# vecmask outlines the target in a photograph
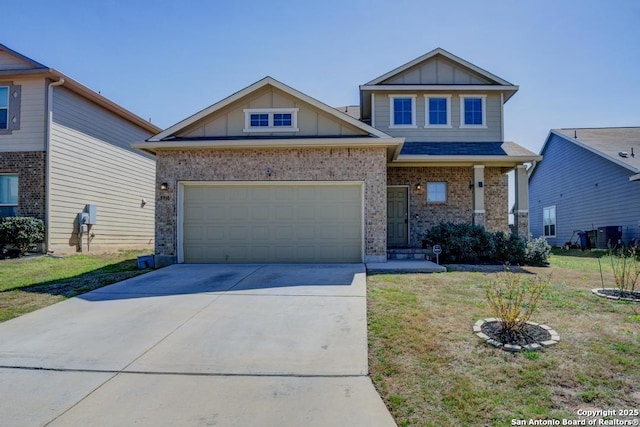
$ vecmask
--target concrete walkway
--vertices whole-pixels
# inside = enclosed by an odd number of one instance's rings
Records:
[[[124,426],[128,425],[163,426],[394,426],[394,422],[368,377],[366,323],[366,278],[363,264],[339,265],[175,265],[124,281],[0,324],[0,424],[16,426]]]

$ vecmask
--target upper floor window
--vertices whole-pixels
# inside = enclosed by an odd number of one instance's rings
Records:
[[[556,237],[556,206],[551,206],[543,209],[543,217],[544,237]]]
[[[245,109],[245,127],[244,132],[297,132],[297,116],[298,108],[273,108],[271,109]]]
[[[425,108],[426,113],[425,122],[425,127],[450,127],[450,95],[442,96],[433,96],[425,95],[425,101],[426,99]]]
[[[447,199],[447,187],[446,182],[427,182],[427,202],[432,203],[445,203]]]
[[[18,174],[6,174],[4,175],[0,175],[0,217],[15,216],[17,215],[18,198]]]
[[[460,113],[460,127],[486,127],[486,95],[477,96],[460,95],[461,104]]]
[[[389,95],[390,99],[390,127],[416,127],[416,95],[409,96],[399,95]]]
[[[9,87],[5,86],[0,86],[0,129],[4,130],[8,129],[9,119]]]

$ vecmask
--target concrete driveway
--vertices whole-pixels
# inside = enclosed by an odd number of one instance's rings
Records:
[[[91,292],[0,324],[0,419],[5,426],[124,426],[129,425],[170,426],[391,426],[395,424],[368,377],[366,322],[366,282],[364,266],[360,264],[337,265],[175,265]]]

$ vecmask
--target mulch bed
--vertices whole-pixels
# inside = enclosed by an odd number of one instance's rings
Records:
[[[481,327],[481,331],[492,339],[503,344],[507,344],[524,346],[530,344],[534,344],[550,340],[552,335],[545,329],[536,325],[526,324],[522,331],[504,335],[501,323],[497,321],[492,322],[485,322]]]
[[[608,288],[604,289],[594,289],[593,292],[597,295],[607,297],[613,299],[620,299],[633,301],[640,302],[640,292],[636,291],[632,292],[627,291],[623,292],[618,289],[612,288]]]

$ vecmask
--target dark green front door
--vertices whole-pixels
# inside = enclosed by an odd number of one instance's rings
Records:
[[[408,187],[387,187],[387,247],[408,247]]]

